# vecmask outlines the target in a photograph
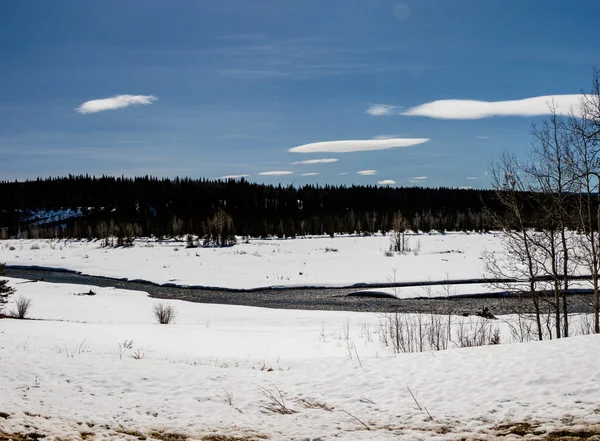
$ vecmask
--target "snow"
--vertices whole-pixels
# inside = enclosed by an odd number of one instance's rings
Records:
[[[583,336],[560,340],[397,355],[380,341],[376,332],[383,315],[372,313],[282,310],[168,301],[179,312],[174,325],[154,324],[151,312],[156,300],[141,292],[93,287],[94,296],[80,295],[89,291],[88,287],[11,279],[19,294],[33,299],[32,320],[0,319],[0,410],[11,416],[0,420],[0,432],[39,433],[50,439],[137,439],[137,433],[157,440],[175,433],[193,439],[207,439],[216,434],[234,439],[305,440],[462,440],[521,439],[509,431],[512,424],[527,424],[540,436],[559,430],[586,430],[600,435],[600,381],[598,336]],[[265,391],[284,395],[285,405],[293,414],[272,412]],[[502,321],[503,341],[509,341]],[[132,349],[122,349],[127,341],[132,341]]]
[[[85,274],[153,281],[160,284],[168,283],[242,289],[259,287],[316,285],[323,286],[345,286],[361,283],[376,283],[458,279],[482,278],[484,271],[482,252],[501,250],[501,238],[496,234],[483,234],[450,233],[443,235],[409,235],[409,244],[415,251],[404,254],[384,255],[390,245],[390,236],[357,237],[353,236],[323,237],[289,240],[251,240],[247,243],[240,243],[231,248],[202,248],[186,249],[184,242],[137,241],[132,248],[102,248],[100,242],[33,240],[6,240],[0,248],[0,261],[10,265],[31,265],[80,271]]]
[[[106,288],[82,286],[10,279],[18,294],[32,299],[31,320],[0,319],[0,439],[8,433],[39,434],[49,440],[111,439],[288,440],[470,440],[521,439],[515,426],[528,432],[523,439],[545,439],[557,431],[583,431],[600,437],[600,356],[598,335],[579,336],[561,340],[507,344],[520,338],[514,331],[518,317],[504,315],[493,321],[477,317],[402,314],[402,325],[415,328],[420,322],[439,320],[452,334],[447,350],[397,354],[383,335],[394,315],[352,312],[285,310],[152,299],[144,292]],[[419,251],[388,257],[389,237],[323,237],[292,240],[256,240],[227,249],[186,249],[178,242],[137,241],[134,248],[102,248],[98,242],[13,240],[0,243],[0,262],[71,269],[90,274],[173,283],[240,288],[275,285],[328,285],[482,278],[481,252],[499,250],[502,242],[494,235],[455,234],[410,236],[411,245]],[[456,295],[493,291],[482,283],[464,285],[376,289],[402,298],[433,295]],[[460,348],[459,330],[470,332],[499,332],[501,345]],[[157,301],[176,307],[176,323],[159,326],[151,313]],[[569,327],[574,335],[589,326],[589,316],[573,316]],[[280,399],[280,394],[289,413],[279,412],[270,396]],[[14,309],[14,295],[6,310]]]

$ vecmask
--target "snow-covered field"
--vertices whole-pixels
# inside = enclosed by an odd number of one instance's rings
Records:
[[[0,419],[0,433],[37,433],[51,439],[182,439],[227,440],[250,439],[291,440],[462,440],[520,439],[520,429],[531,434],[526,439],[543,439],[549,433],[565,430],[600,434],[600,356],[598,335],[538,343],[510,344],[398,355],[379,338],[381,314],[284,310],[169,302],[179,311],[175,325],[156,325],[151,313],[155,301],[144,293],[95,287],[96,296],[77,295],[88,291],[83,286],[25,282],[11,279],[19,294],[33,299],[31,317],[39,320],[0,319],[0,411],[10,416]],[[504,322],[499,321],[503,341],[509,340]],[[273,399],[283,400],[279,407]]]
[[[451,331],[446,350],[396,354],[386,330],[395,316],[374,313],[286,310],[168,301],[178,312],[175,324],[158,325],[151,312],[157,301],[142,292],[92,287],[97,295],[87,296],[90,287],[10,279],[18,294],[32,299],[31,320],[0,319],[0,440],[9,433],[31,434],[29,439],[141,439],[226,441],[237,440],[492,440],[499,439],[558,440],[560,431],[578,432],[589,439],[600,439],[600,336],[580,336],[562,340],[461,348],[460,332],[481,335],[483,328],[489,341],[497,328],[502,344],[518,340],[514,331],[517,319],[509,315],[488,321],[478,317],[439,317],[440,322]],[[448,234],[411,236],[414,248],[419,241],[419,252],[390,257],[383,255],[390,245],[387,237],[348,237],[255,241],[226,249],[185,249],[182,243],[141,242],[131,249],[104,249],[98,243],[33,240],[0,242],[0,262],[72,269],[89,274],[176,283],[243,288],[274,285],[346,285],[362,282],[414,281],[479,278],[483,276],[482,251],[500,249],[500,239],[493,235]],[[434,288],[442,295],[490,288],[477,284]],[[401,324],[412,328],[439,318],[403,314]],[[573,334],[589,324],[583,315],[570,320]],[[408,290],[391,291],[400,297],[408,296]],[[6,310],[14,309],[14,295]]]
[[[231,248],[204,248],[186,249],[183,242],[136,241],[133,248],[102,248],[100,242],[33,240],[9,240],[0,242],[0,261],[10,265],[33,265],[74,270],[93,275],[146,280],[162,283],[234,288],[249,288],[270,286],[333,285],[351,285],[357,283],[371,283],[416,281],[481,278],[484,271],[481,255],[484,250],[493,251],[502,248],[499,236],[492,234],[474,234],[451,233],[443,235],[409,235],[409,244],[413,251],[403,255],[397,254],[389,257],[384,254],[390,247],[390,236],[354,237],[342,236],[333,238],[323,237],[288,240],[252,240],[248,243],[241,243]]]

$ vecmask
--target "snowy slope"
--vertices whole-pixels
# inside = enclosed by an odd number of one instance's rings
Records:
[[[504,345],[396,355],[380,342],[375,331],[381,318],[380,314],[281,310],[173,302],[179,313],[175,325],[154,325],[150,312],[155,301],[138,292],[95,287],[96,296],[81,296],[87,287],[38,283],[15,284],[20,293],[33,299],[32,317],[45,320],[0,320],[0,410],[11,416],[0,420],[0,431],[38,433],[53,439],[110,438],[137,439],[137,435],[150,435],[155,439],[167,439],[167,434],[181,434],[180,438],[207,439],[214,433],[236,439],[307,440],[400,440],[522,439],[513,433],[504,437],[514,422],[531,434],[525,439],[542,439],[542,435],[558,430],[600,431],[600,356],[598,336],[575,337],[559,341]],[[274,411],[268,392],[278,397],[281,390],[289,415]],[[133,349],[118,349],[127,340],[133,340]]]

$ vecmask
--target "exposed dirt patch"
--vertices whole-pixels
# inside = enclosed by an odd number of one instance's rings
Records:
[[[543,437],[542,437],[540,441],[579,441],[583,440],[594,441],[600,441],[600,430],[595,429],[589,430],[581,430],[573,431],[565,430],[555,431]]]
[[[138,431],[130,430],[119,428],[114,431],[120,434],[127,435],[131,437],[137,438],[139,440],[146,440],[148,436]],[[88,425],[89,427],[89,422]]]
[[[153,439],[157,439],[163,441],[185,441],[189,436],[181,434],[176,433],[162,432],[150,432],[148,435],[152,437]]]
[[[506,436],[511,434],[520,436],[522,437],[526,435],[532,434],[536,434],[536,429],[540,426],[526,422],[517,422],[515,423],[509,423],[503,424],[493,427],[493,431],[494,430],[498,431],[500,436]]]
[[[239,437],[235,436],[219,435],[210,435],[200,438],[204,441],[261,441],[269,438],[265,436],[247,436]]]
[[[493,427],[492,429],[498,432],[498,435],[504,437],[510,435],[516,435],[522,437],[530,436],[528,439],[533,439],[537,441],[579,441],[583,440],[592,441],[600,441],[600,425],[591,425],[584,429],[567,429],[555,430],[547,433],[542,429],[540,429],[540,424],[527,422],[517,422],[513,423],[507,423]]]
[[[0,441],[35,441],[46,438],[46,436],[36,432],[24,433],[8,433],[0,430]]]

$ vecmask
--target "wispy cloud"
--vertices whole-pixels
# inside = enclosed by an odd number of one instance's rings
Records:
[[[470,190],[474,187],[470,186],[460,186],[459,189],[462,190]]]
[[[293,162],[292,165],[301,165],[308,164],[306,165],[316,164],[333,163],[338,161],[338,159],[334,158],[324,158],[322,159],[315,159],[300,161]]]
[[[433,101],[408,109],[400,114],[408,116],[423,116],[438,119],[458,119],[462,120],[487,118],[497,116],[520,116],[527,117],[547,115],[551,112],[551,106],[556,106],[556,112],[562,114],[579,113],[582,94],[571,94],[569,95],[548,95],[516,100],[489,102],[483,101],[455,99]]]
[[[426,181],[428,178],[428,176],[418,176],[410,179],[409,182],[414,183],[420,183]]]
[[[489,173],[487,170],[482,176],[467,176],[466,179],[469,180],[477,180],[484,179],[488,177]]]
[[[152,95],[117,95],[112,97],[87,101],[81,104],[76,110],[78,113],[85,114],[94,113],[109,110],[114,110],[131,106],[142,105],[149,105],[156,101],[158,98]]]
[[[342,172],[337,175],[341,176],[344,176],[350,174],[347,172]]]
[[[301,80],[344,75],[370,75],[380,73],[400,71],[420,71],[441,68],[437,66],[432,66],[411,62],[400,62],[395,58],[390,56],[391,49],[378,46],[349,47],[342,44],[338,39],[323,37],[306,37],[275,39],[259,34],[234,34],[221,38],[223,45],[199,49],[170,49],[157,51],[171,55],[198,58],[204,65],[213,67],[219,74],[244,80]]]
[[[319,174],[320,173],[314,172],[310,172],[308,173],[304,173],[300,175],[302,176],[315,176]]]
[[[357,171],[357,174],[363,176],[368,176],[375,175],[377,174],[376,170],[364,170],[360,171]]]
[[[291,148],[288,152],[299,153],[342,153],[366,151],[384,150],[393,148],[406,147],[412,146],[428,142],[430,138],[393,138],[389,139],[359,140],[347,140],[319,142],[307,144]]]
[[[218,179],[224,180],[233,179],[239,179],[249,177],[249,175],[245,174],[241,174],[237,175],[228,175],[219,177]]]
[[[395,185],[396,183],[396,181],[389,179],[384,179],[386,180],[382,180],[378,181],[378,185]]]
[[[265,172],[260,172],[259,175],[264,176],[273,176],[290,175],[295,173],[292,171],[267,171]]]
[[[397,108],[398,109],[402,107],[397,106],[382,104],[372,104],[367,108],[366,113],[373,116],[387,116],[391,115],[398,114]]]
[[[477,136],[474,138],[481,140],[488,140],[492,138],[489,136]]]

